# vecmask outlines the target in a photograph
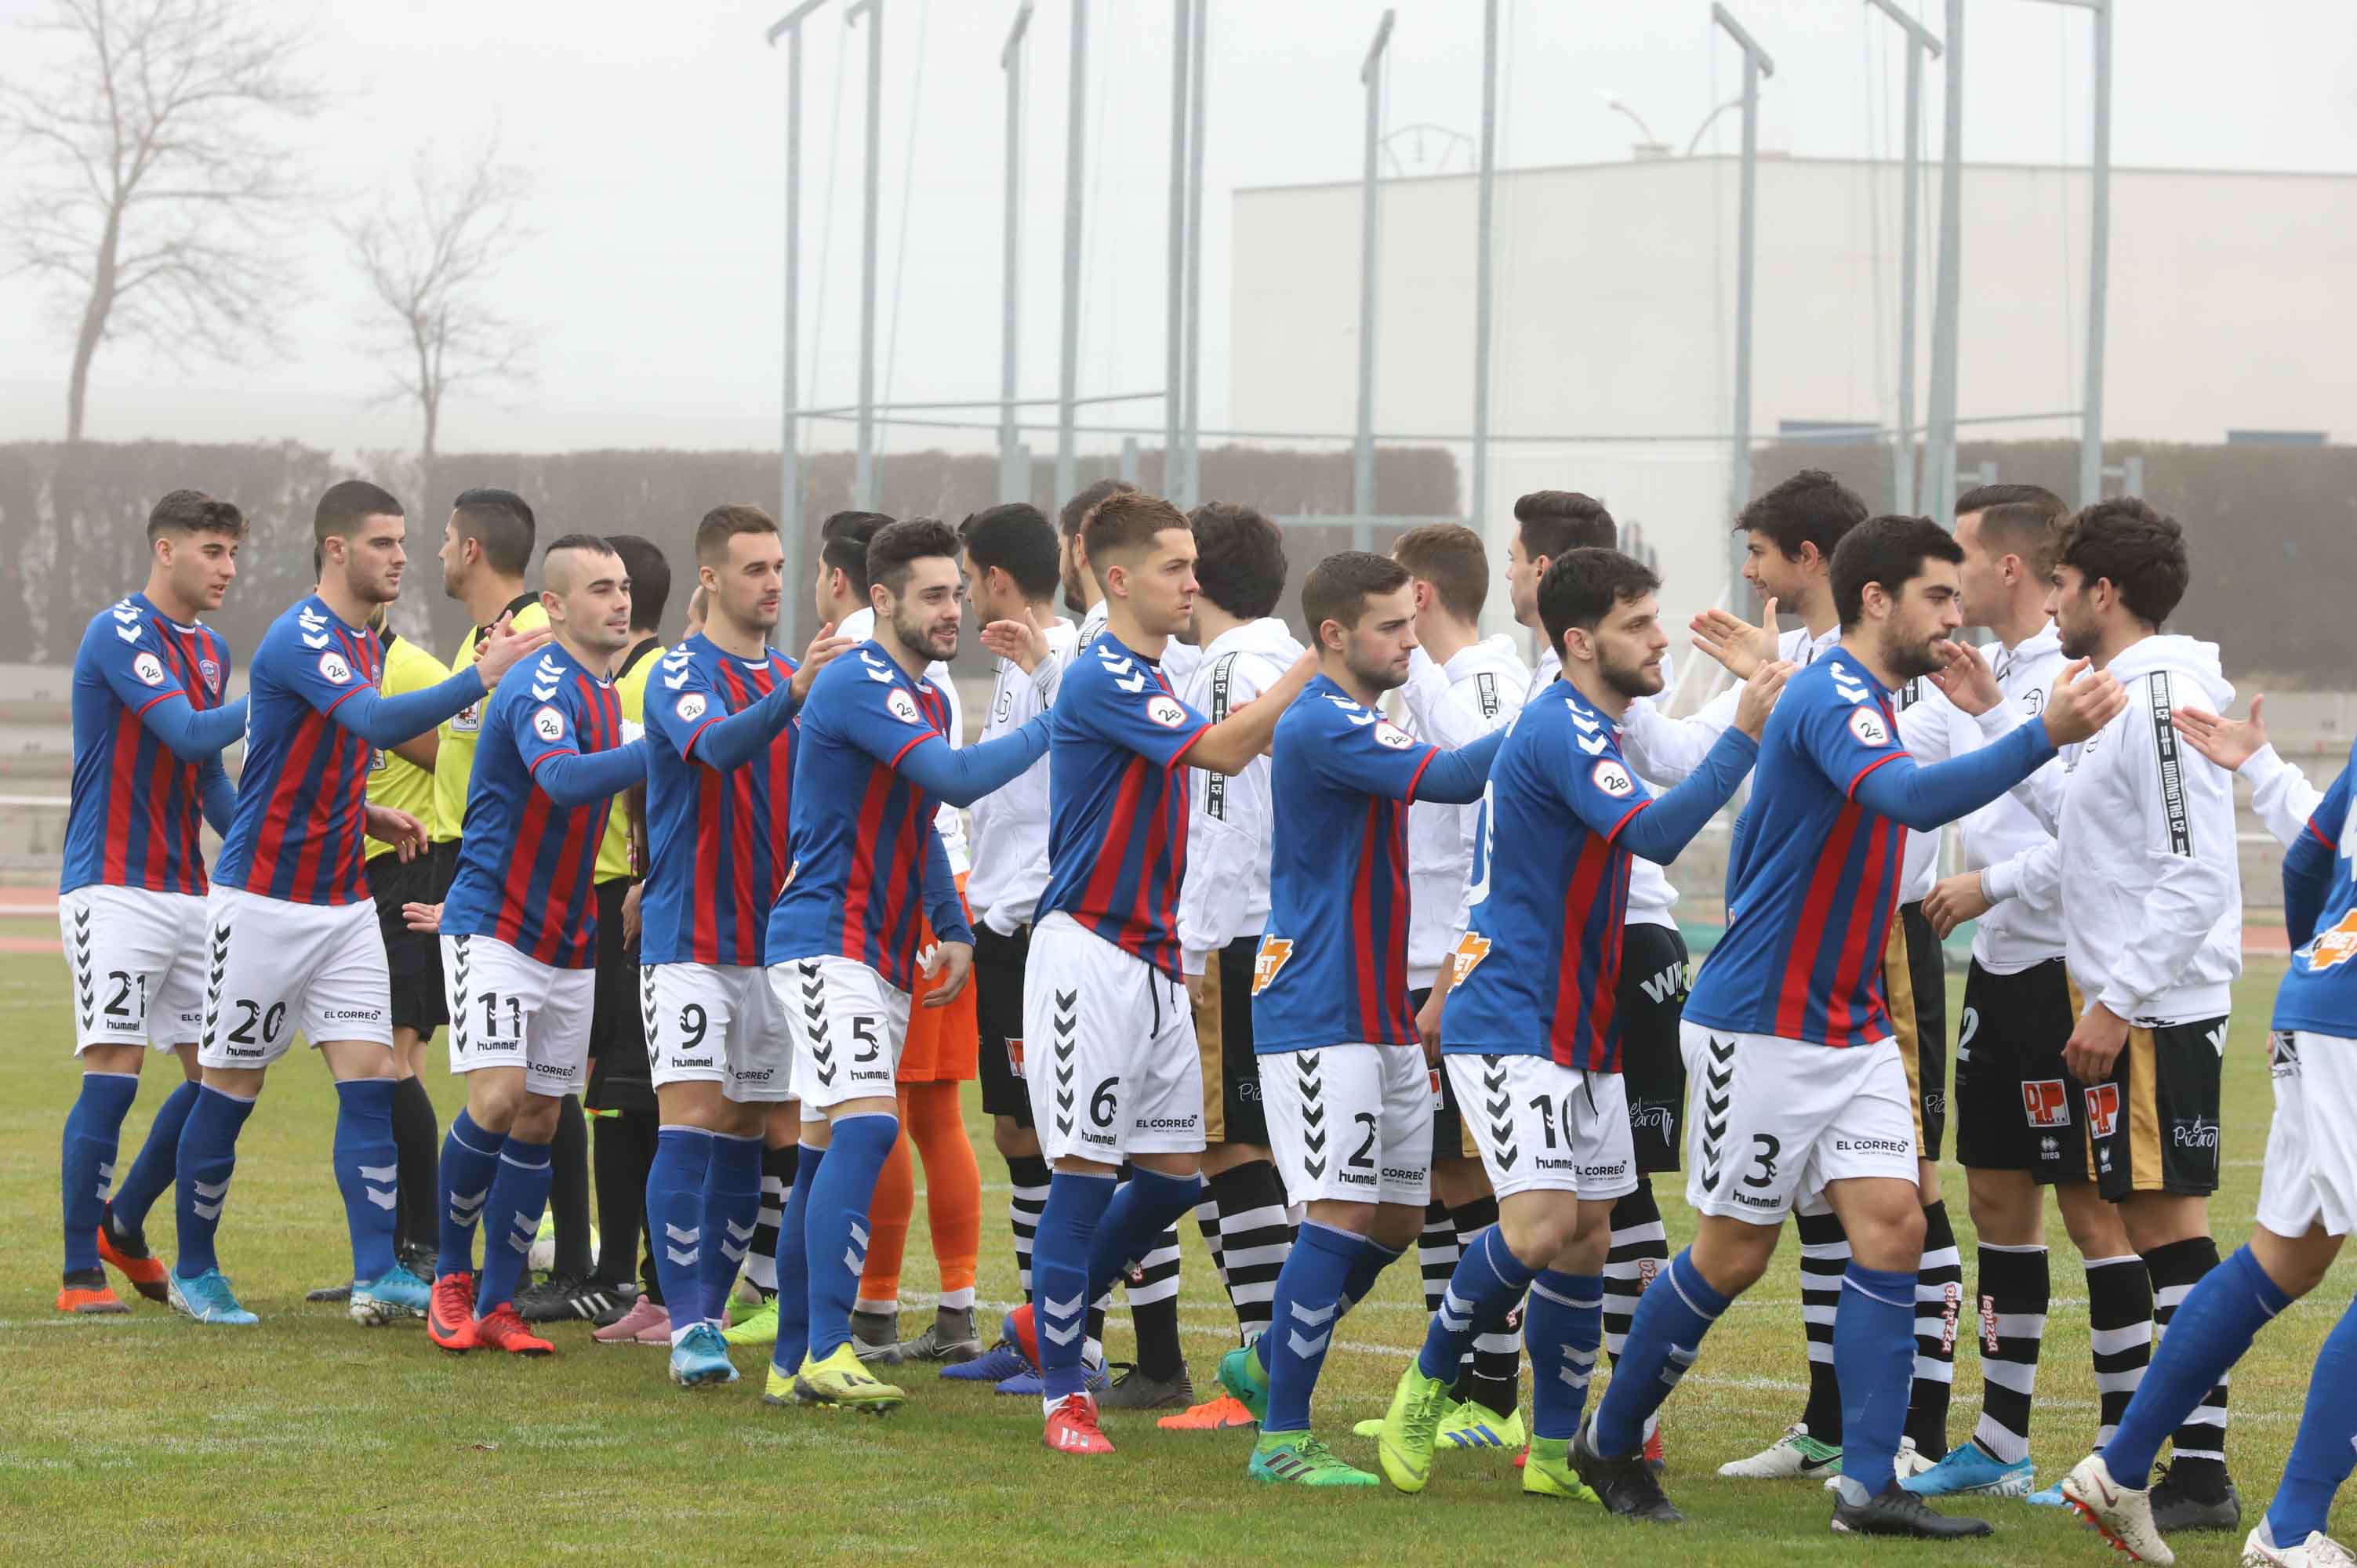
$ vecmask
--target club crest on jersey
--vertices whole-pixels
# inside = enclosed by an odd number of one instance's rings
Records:
[[[1373,736],[1380,745],[1392,749],[1408,749],[1415,744],[1415,740],[1405,732],[1387,721],[1379,721],[1373,728]]]
[[[1167,694],[1160,694],[1149,699],[1146,708],[1146,716],[1153,722],[1166,728],[1178,728],[1186,722],[1187,712],[1183,704],[1175,698]]]
[[[923,725],[926,722],[920,713],[915,700],[906,689],[896,687],[887,694],[886,706],[892,716],[910,725]]]
[[[2302,951],[2311,972],[2320,972],[2339,966],[2357,955],[2357,909],[2353,909],[2332,927],[2315,935]]]
[[[1470,974],[1489,955],[1494,946],[1491,939],[1473,931],[1467,931],[1451,952],[1451,972],[1450,986],[1451,990],[1464,983]]]
[[[2069,1126],[2066,1083],[2059,1079],[2024,1081],[2021,1086],[2025,1112],[2029,1125],[2039,1128]]]
[[[691,693],[680,696],[675,706],[675,713],[680,721],[692,723],[702,716],[706,710],[706,703],[703,694]]]
[[[199,674],[208,693],[216,695],[220,693],[221,683],[221,670],[217,661],[209,657],[199,660]]]
[[[2114,1134],[2120,1108],[2120,1091],[2117,1084],[2105,1083],[2086,1088],[2085,1096],[2092,1135],[2098,1140],[2108,1139]]]
[[[1633,793],[1635,788],[1634,781],[1625,767],[1614,760],[1605,759],[1596,763],[1591,769],[1591,781],[1599,791],[1612,798],[1624,798]]]
[[[1891,738],[1889,729],[1878,714],[1868,708],[1861,706],[1854,708],[1848,718],[1847,726],[1855,738],[1867,746],[1878,748],[1889,745]]]
[[[134,673],[142,682],[151,686],[158,686],[165,683],[167,673],[161,660],[152,652],[143,651],[135,656],[133,665]]]
[[[565,722],[563,714],[553,705],[544,705],[536,710],[531,721],[533,732],[544,742],[554,743],[563,738],[565,732]]]
[[[344,659],[338,652],[329,651],[320,654],[317,667],[321,676],[332,684],[340,685],[349,684],[353,679],[353,672]]]
[[[1294,953],[1295,942],[1290,939],[1268,936],[1264,938],[1256,951],[1252,993],[1255,996],[1263,993],[1273,983]]]

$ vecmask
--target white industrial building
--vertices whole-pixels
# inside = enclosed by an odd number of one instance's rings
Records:
[[[1579,488],[1601,495],[1662,552],[1677,623],[1725,584],[1739,163],[1715,156],[1501,171],[1497,177],[1490,535],[1502,552],[1514,495],[1537,487]],[[2105,433],[2111,439],[2216,443],[2258,432],[2276,439],[2347,439],[2357,428],[2357,317],[2344,303],[2357,252],[2357,177],[2126,168],[2114,171]],[[1842,424],[1896,426],[1902,169],[1893,162],[1763,156],[1760,164],[1752,432],[1757,442]],[[1969,164],[1964,171],[1959,414],[1965,420],[2075,412],[2083,367],[2090,177],[2084,168]],[[1361,192],[1348,183],[1243,189],[1234,198],[1231,415],[1240,430],[1347,433],[1355,428]],[[1374,425],[1384,437],[1465,436],[1472,408],[1476,177],[1454,174],[1387,179],[1380,184]],[[1916,417],[1925,409],[1939,169],[1923,171]],[[2074,417],[1967,424],[1968,436],[2075,437]]]

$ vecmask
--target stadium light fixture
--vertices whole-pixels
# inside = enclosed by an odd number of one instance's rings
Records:
[[[2087,10],[2093,15],[2093,119],[2091,155],[2091,223],[2087,322],[2083,399],[2079,503],[2085,506],[2101,499],[2103,476],[2103,417],[2107,311],[2111,156],[2112,46],[2112,0],[2041,0]]]
[[[829,0],[805,0],[767,29],[765,42],[774,48],[781,36],[787,39],[788,75],[786,128],[785,301],[783,337],[783,390],[781,424],[781,487],[779,522],[801,580],[807,583],[813,571],[802,524],[799,474],[797,386],[800,207],[802,48],[801,25]],[[800,601],[790,597],[792,630],[798,631],[803,619]],[[792,646],[802,646],[800,638],[789,636]]]
[[[1739,199],[1737,324],[1729,518],[1738,514],[1750,498],[1750,433],[1754,277],[1756,263],[1756,188],[1759,84],[1763,77],[1773,76],[1773,61],[1722,4],[1713,3],[1713,21],[1737,42],[1743,53],[1742,125]],[[1741,602],[1743,549],[1738,535],[1733,550],[1729,605]]]
[[[1921,101],[1925,55],[1937,59],[1942,53],[1941,40],[1890,0],[1867,0],[1867,4],[1900,26],[1906,35],[1908,50],[1905,84],[1902,219],[1903,229],[1897,432],[1893,446],[1893,511],[1904,513],[1914,490],[1914,396],[1916,301],[1918,269],[1921,133]]]

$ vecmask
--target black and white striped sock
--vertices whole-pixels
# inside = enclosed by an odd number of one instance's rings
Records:
[[[1136,1340],[1137,1367],[1144,1376],[1159,1380],[1175,1380],[1186,1370],[1178,1329],[1178,1305],[1181,1256],[1176,1227],[1166,1229],[1127,1279],[1127,1293]]]
[[[1459,1257],[1455,1223],[1447,1206],[1436,1198],[1428,1203],[1418,1243],[1419,1265],[1427,1316],[1437,1314]]]
[[[1609,1218],[1609,1250],[1604,1270],[1603,1326],[1605,1349],[1613,1361],[1619,1360],[1641,1294],[1654,1277],[1668,1265],[1669,1254],[1663,1218],[1650,1183],[1641,1176],[1637,1189],[1616,1202]]]
[[[799,1150],[790,1144],[781,1149],[764,1146],[760,1203],[744,1266],[747,1278],[766,1299],[777,1292],[775,1255],[786,1194],[791,1187]]]
[[[1247,1342],[1269,1326],[1276,1282],[1291,1249],[1295,1231],[1286,1218],[1284,1188],[1272,1162],[1256,1160],[1227,1169],[1210,1180],[1209,1193],[1218,1213],[1218,1250],[1222,1275],[1238,1323],[1240,1342]]]
[[[1822,1214],[1797,1213],[1796,1223],[1800,1242],[1800,1278],[1803,1323],[1806,1338],[1809,1382],[1803,1419],[1810,1435],[1827,1444],[1840,1446],[1844,1427],[1840,1392],[1833,1360],[1834,1325],[1841,1296],[1843,1278],[1850,1261],[1850,1244],[1837,1217],[1829,1211]]]
[[[1988,1455],[2008,1465],[2028,1458],[2030,1418],[2040,1357],[2050,1294],[2048,1250],[2044,1245],[2006,1246],[1983,1242],[1976,1260],[1977,1318],[1985,1401],[1973,1439]]]
[[[1022,1298],[1028,1300],[1032,1293],[1032,1254],[1039,1221],[1046,1204],[1052,1173],[1040,1155],[1007,1156],[1006,1160],[1012,1189],[1009,1206],[1009,1219],[1015,1260]]]
[[[2132,1254],[2084,1261],[2088,1286],[2091,1353],[2100,1402],[2099,1429],[2094,1446],[2100,1448],[2110,1442],[2150,1362],[2154,1336],[2154,1294],[2149,1272],[2142,1256]]]
[[[1943,1200],[1923,1206],[1925,1238],[1917,1277],[1916,1302],[1917,1352],[1905,1435],[1914,1440],[1918,1452],[1932,1461],[1943,1457],[1948,1450],[1947,1425],[1953,1390],[1954,1349],[1963,1299],[1962,1261]]]

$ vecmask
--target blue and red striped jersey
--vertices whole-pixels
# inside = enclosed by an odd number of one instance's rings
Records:
[[[1406,949],[1410,906],[1405,846],[1407,806],[1438,748],[1411,737],[1322,674],[1313,679],[1277,723],[1271,769],[1274,831],[1270,913],[1257,955],[1252,1001],[1254,1049],[1258,1054],[1313,1049],[1343,1043],[1410,1046],[1418,1039],[1407,995]]]
[[[1158,663],[1129,650],[1107,630],[1082,650],[1063,675],[1050,712],[1049,793],[1049,880],[1038,907],[1043,911],[1064,911],[1099,936],[1142,959],[1175,981],[1182,980],[1181,954],[1175,934],[1177,906],[1185,871],[1189,799],[1189,777],[1178,764],[1210,722],[1175,696]]]
[[[1616,1072],[1621,1069],[1621,1043],[1615,1014],[1632,855],[1615,842],[1623,829],[1653,801],[1620,751],[1618,725],[1560,677],[1535,695],[1513,722],[1492,766],[1482,804],[1469,894],[1470,923],[1453,957],[1453,984],[1442,1015],[1443,1052],[1491,1055],[1538,1055],[1583,1071]]]
[[[771,649],[757,660],[740,660],[698,634],[672,649],[651,671],[643,703],[648,743],[649,868],[641,908],[640,961],[648,964],[683,962],[743,966],[762,964],[770,910],[783,880],[789,835],[795,728],[790,725],[754,759],[723,772],[697,757],[695,741],[713,725],[754,704],[794,674],[795,661]]]
[[[948,701],[931,681],[912,678],[873,639],[841,656],[816,675],[800,714],[790,811],[791,830],[786,882],[770,913],[765,956],[771,964],[822,955],[842,956],[866,964],[902,991],[913,988],[930,864],[938,859],[937,881],[948,886],[949,865],[933,822],[940,802],[897,772],[895,764],[929,739],[947,739]]]
[[[1899,892],[1907,828],[1856,801],[1857,784],[1875,769],[1910,755],[1899,738],[1894,695],[1846,649],[1835,647],[1790,680],[1763,732],[1750,800],[1734,835],[1727,875],[1727,929],[1704,963],[1684,1016],[1707,1027],[1844,1047],[1874,1043],[1893,1035],[1880,964]]]
[[[441,929],[445,934],[490,937],[554,968],[582,969],[593,965],[596,950],[595,862],[612,803],[610,795],[581,806],[561,806],[533,782],[536,771],[553,757],[608,751],[624,745],[619,697],[610,680],[587,671],[560,643],[551,641],[533,660],[504,676],[488,703],[469,782],[458,865],[444,908]]]
[[[197,895],[208,891],[200,848],[201,777],[209,764],[181,761],[144,721],[151,711],[177,700],[204,711],[223,705],[231,660],[227,642],[209,628],[174,623],[142,594],[135,594],[92,618],[76,654],[70,692],[74,758],[60,892],[95,884]]]
[[[235,815],[215,865],[214,879],[221,886],[297,903],[340,905],[370,898],[364,874],[363,809],[373,747],[331,716],[341,703],[362,692],[374,692],[382,673],[382,649],[373,631],[346,624],[315,594],[299,602],[274,622],[257,648],[250,673],[247,746]]]

